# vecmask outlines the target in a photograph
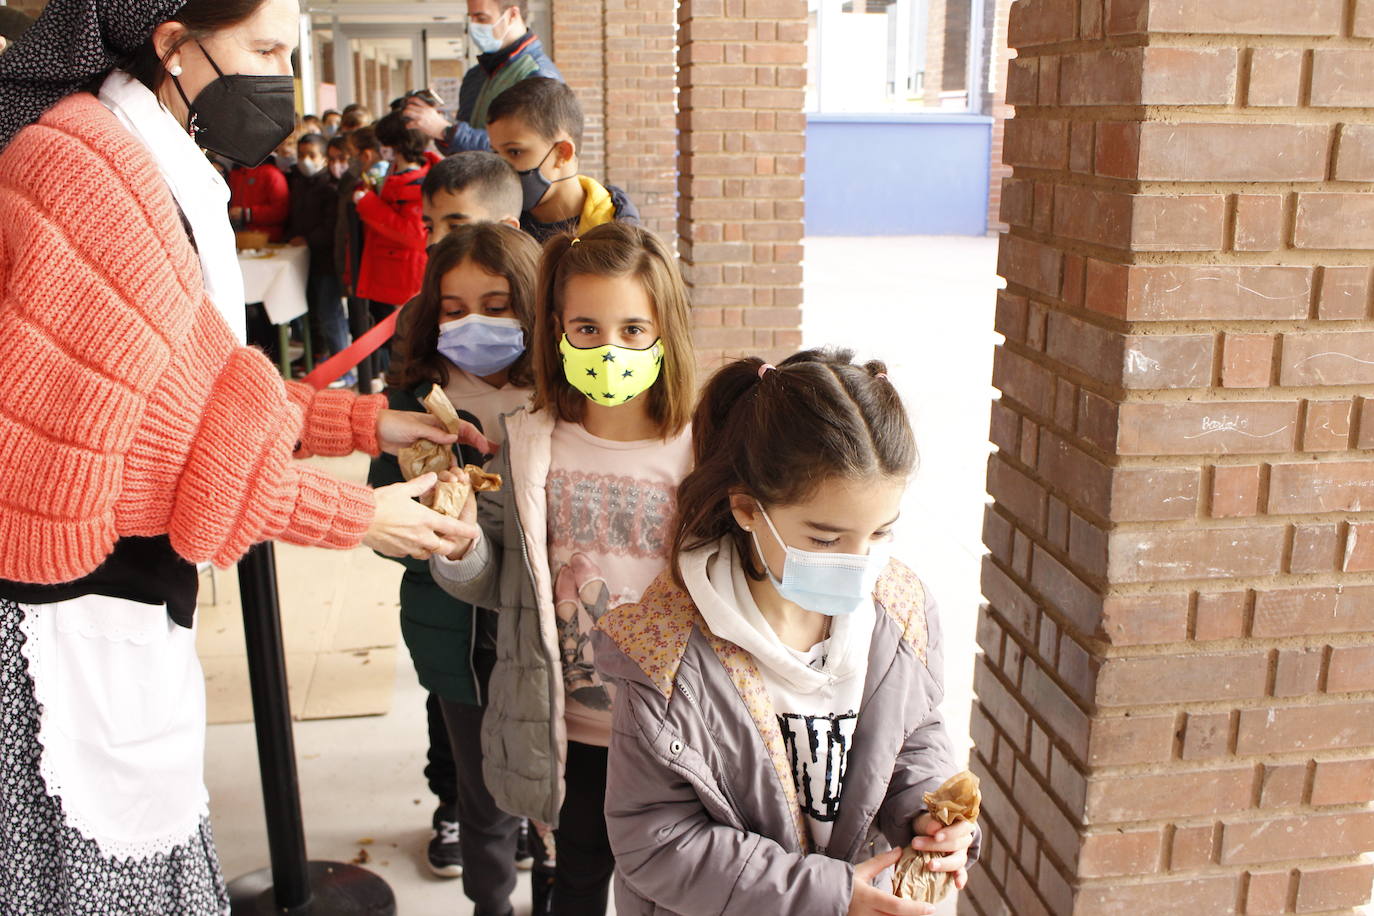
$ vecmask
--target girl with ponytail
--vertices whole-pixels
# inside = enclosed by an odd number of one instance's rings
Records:
[[[691,466],[690,408],[695,392],[688,298],[674,255],[653,234],[636,226],[613,221],[578,237],[558,237],[547,243],[541,263],[531,348],[534,388],[531,406],[504,417],[504,447],[496,462],[506,487],[480,496],[470,517],[480,522],[482,537],[430,563],[436,581],[453,596],[481,607],[499,608],[497,658],[481,733],[487,786],[502,809],[556,826],[557,866],[553,892],[554,914],[604,914],[614,864],[604,821],[607,746],[611,738],[612,695],[594,669],[589,633],[608,608],[638,599],[667,563],[676,488]]]
[[[882,363],[855,364],[847,351],[806,351],[773,366],[753,358],[729,364],[710,380],[693,417],[694,469],[679,486],[668,568],[636,604],[619,607],[601,619],[595,639],[598,670],[617,690],[609,757],[606,818],[617,865],[618,914],[831,914],[912,916],[934,912],[934,906],[894,897],[884,876],[906,847],[941,854],[930,867],[951,873],[962,888],[978,837],[970,825],[944,827],[924,812],[924,798],[958,770],[937,706],[942,698],[939,624],[933,603],[915,574],[889,556],[892,532],[917,455],[910,423]]]

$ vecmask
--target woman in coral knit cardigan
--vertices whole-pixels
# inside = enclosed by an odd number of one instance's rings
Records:
[[[195,562],[231,565],[255,543],[273,539],[342,549],[364,544],[386,554],[425,557],[477,532],[413,501],[434,482],[428,478],[374,491],[332,479],[292,457],[397,449],[422,437],[448,444],[456,438],[410,414],[383,410],[383,400],[284,384],[262,353],[243,347],[243,293],[227,217],[228,189],[200,148],[255,166],[270,153],[295,122],[290,58],[298,33],[298,0],[52,0],[35,26],[0,58],[0,500],[0,911],[27,914],[209,914],[229,911],[211,836],[203,781],[204,687],[194,650]],[[490,452],[475,429],[463,437]]]

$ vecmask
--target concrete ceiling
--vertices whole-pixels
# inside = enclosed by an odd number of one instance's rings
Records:
[[[318,25],[325,25],[337,17],[343,24],[401,24],[420,25],[438,23],[463,23],[466,18],[466,3],[449,0],[312,0],[305,3]]]

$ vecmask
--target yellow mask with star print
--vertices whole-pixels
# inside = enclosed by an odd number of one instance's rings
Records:
[[[650,388],[659,377],[663,358],[663,347],[660,339],[644,351],[613,345],[584,349],[575,348],[565,334],[560,340],[559,348],[567,381],[593,402],[606,406],[623,405]]]

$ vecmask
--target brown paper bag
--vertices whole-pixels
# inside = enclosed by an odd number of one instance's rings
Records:
[[[461,422],[456,410],[441,387],[436,384],[422,402],[430,414],[438,418],[447,430],[454,435],[458,435],[460,430]]]
[[[403,477],[409,481],[426,473],[443,471],[456,467],[456,461],[450,448],[423,439],[399,451],[398,457]],[[459,433],[460,422],[457,412],[441,387],[436,384],[422,402],[428,413],[439,419],[447,431],[455,435]]]
[[[468,463],[464,469],[468,477],[474,492],[499,491],[503,485],[502,477],[498,474],[487,472],[481,468]]]
[[[437,472],[453,468],[456,464],[451,447],[434,443],[428,440],[421,440],[400,450],[397,457],[404,479],[410,480],[431,472]]]
[[[499,490],[503,484],[500,475],[488,473],[476,466],[469,464],[464,467],[463,471],[454,475],[456,479],[439,481],[434,489],[421,501],[436,511],[454,518],[459,518],[467,501],[473,493]]]
[[[420,501],[439,513],[458,518],[473,492],[500,490],[502,483],[500,475],[487,473],[477,466],[469,464],[451,480],[441,480]],[[452,448],[425,440],[420,440],[398,452],[398,459],[404,479],[411,480],[431,471],[436,473],[456,469],[457,463]],[[438,419],[450,433],[458,436],[461,424],[456,410],[440,386],[435,385],[422,401],[426,410]]]
[[[927,870],[927,863],[939,858],[941,854],[919,852],[907,845],[895,868],[893,880],[893,895],[925,903],[936,903],[943,899],[954,886],[954,874],[949,872],[935,872]],[[924,794],[924,801],[930,814],[947,827],[961,820],[977,821],[981,800],[978,777],[968,770],[953,776],[934,792]]]
[[[435,511],[455,518],[459,517],[472,491],[470,480],[465,474],[458,474],[454,480],[440,480],[431,492],[422,498],[423,502]]]

